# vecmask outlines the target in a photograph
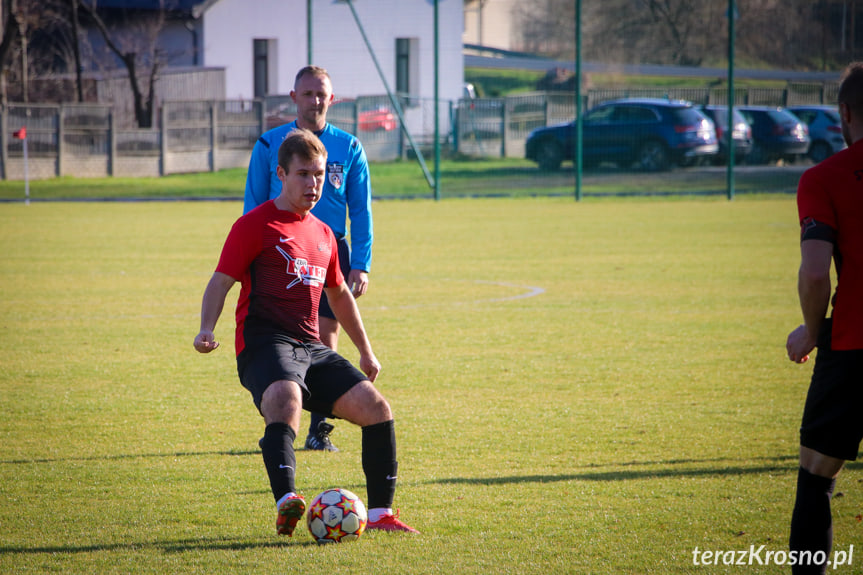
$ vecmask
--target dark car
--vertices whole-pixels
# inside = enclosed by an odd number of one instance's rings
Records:
[[[723,105],[707,105],[699,108],[705,115],[713,121],[719,145],[719,151],[715,158],[716,163],[727,163],[729,141],[727,136],[728,128],[728,107]],[[753,145],[752,130],[743,115],[735,108],[733,112],[734,125],[732,133],[735,163],[741,163],[745,157],[750,151]]]
[[[808,152],[808,156],[814,163],[818,163],[847,146],[843,136],[839,114],[836,106],[822,105],[799,105],[786,108],[807,125],[811,142]]]
[[[645,98],[641,99],[623,99],[606,102],[588,111],[583,117],[583,162],[587,166],[608,162],[627,167],[635,163],[644,171],[657,171],[668,169],[672,163],[680,165],[690,164],[703,157],[709,157],[718,153],[718,143],[712,123],[690,103],[683,101]],[[558,170],[563,160],[573,160],[575,121],[570,123],[535,129],[528,137],[526,144],[526,157],[538,163],[541,169]]]
[[[810,140],[807,126],[792,113],[781,107],[763,106],[742,106],[738,108],[752,128],[754,141],[752,149],[746,159],[747,163],[755,165],[764,164],[778,160],[793,161],[806,154],[810,145]]]

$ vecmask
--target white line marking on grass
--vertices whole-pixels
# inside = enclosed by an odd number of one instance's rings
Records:
[[[455,307],[487,303],[495,303],[520,300],[537,296],[546,292],[545,288],[511,283],[485,280],[474,280],[443,278],[434,278],[433,281],[444,282],[458,282],[518,289],[525,290],[520,293],[508,296],[478,299],[467,301],[447,300],[436,303],[400,305],[370,306],[362,306],[364,300],[360,300],[360,311],[406,310],[445,307],[450,306]],[[198,318],[200,314],[153,314],[145,313],[136,315],[125,314],[121,315],[106,315],[51,317],[26,318],[26,321],[42,321],[46,322],[79,320],[83,317],[92,320],[103,320],[108,321],[127,320],[183,319]],[[230,307],[234,307],[234,302],[230,302]],[[228,301],[225,308],[229,307]]]
[[[536,296],[545,293],[545,289],[537,286],[526,286],[503,282],[498,282],[478,280],[474,280],[473,283],[525,289],[528,291],[512,296],[497,298],[493,298],[479,301],[494,302],[507,301],[523,299]]]

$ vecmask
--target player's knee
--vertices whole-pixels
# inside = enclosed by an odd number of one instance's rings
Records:
[[[261,404],[261,412],[264,417],[269,420],[288,421],[302,409],[302,397],[299,385],[291,381],[277,381],[270,385],[263,394]]]
[[[356,385],[346,394],[339,399],[334,406],[334,414],[362,426],[370,425],[387,421],[393,418],[392,412],[389,403],[370,381],[365,381]]]
[[[801,446],[800,455],[800,466],[811,474],[823,477],[830,478],[835,477],[841,470],[844,464],[844,460],[825,455],[813,449]]]
[[[376,423],[392,420],[393,416],[391,408],[387,400],[378,392],[370,410],[371,414],[377,419]]]

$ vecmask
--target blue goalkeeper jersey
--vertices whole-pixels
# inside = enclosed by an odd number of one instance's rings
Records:
[[[346,217],[350,219],[351,268],[370,272],[373,226],[371,208],[371,188],[367,158],[364,150],[358,138],[328,123],[321,134],[317,134],[328,151],[326,177],[321,198],[312,210],[313,214],[329,226],[338,238],[347,236]],[[249,166],[245,191],[243,214],[247,213],[264,202],[279,196],[283,187],[277,173],[279,147],[289,132],[297,128],[296,120],[265,132],[254,145]]]

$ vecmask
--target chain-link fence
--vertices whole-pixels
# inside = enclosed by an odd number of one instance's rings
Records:
[[[246,167],[253,145],[263,131],[296,119],[296,108],[289,96],[272,96],[262,100],[163,102],[154,129],[120,129],[110,106],[69,104],[61,105],[8,105],[0,111],[0,170],[4,179],[23,179],[23,142],[12,137],[13,133],[26,125],[30,178],[47,178],[63,175],[87,177],[116,176],[148,176]],[[574,93],[536,92],[500,98],[465,99],[439,102],[437,112],[438,140],[445,158],[498,162],[485,175],[459,169],[459,174],[442,172],[445,195],[528,194],[570,194],[576,177],[566,149],[559,150],[560,160],[541,162],[529,139],[535,130],[572,122],[576,110]],[[429,164],[435,137],[435,103],[430,99],[398,98],[399,113],[388,96],[379,95],[339,101],[330,108],[328,121],[360,138],[371,161],[411,160],[420,152]],[[700,161],[673,161],[654,146],[650,154],[660,160],[652,165],[621,155],[622,161],[608,163],[586,161],[585,181],[588,191],[596,183],[602,192],[624,193],[646,189],[655,191],[696,190],[722,193],[725,179],[719,168]],[[584,114],[611,100],[643,98],[662,100],[685,100],[698,105],[724,106],[729,99],[726,88],[626,89],[591,89],[581,96]],[[837,86],[830,84],[791,84],[781,89],[747,88],[735,90],[736,106],[766,105],[771,107],[835,103]],[[687,168],[652,174],[649,165],[672,168],[681,165]],[[598,143],[589,139],[584,141],[585,159]],[[567,135],[561,145],[571,145],[572,138]],[[781,191],[788,191],[791,183],[780,184]],[[774,181],[785,181],[774,173]]]

